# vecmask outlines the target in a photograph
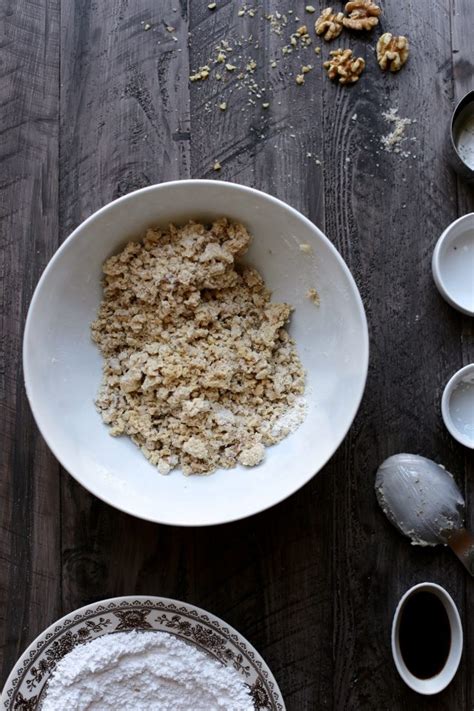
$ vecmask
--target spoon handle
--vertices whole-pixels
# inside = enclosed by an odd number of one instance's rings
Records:
[[[455,532],[448,541],[449,546],[471,575],[474,576],[474,535],[464,528]]]

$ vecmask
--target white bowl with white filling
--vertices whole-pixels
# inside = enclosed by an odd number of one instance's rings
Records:
[[[344,438],[356,414],[364,390],[368,366],[368,331],[363,305],[355,283],[341,256],[317,227],[290,206],[258,190],[221,181],[189,180],[151,186],[117,199],[88,218],[71,235],[52,258],[38,284],[28,313],[24,341],[24,367],[26,390],[39,429],[58,460],[84,487],[110,505],[141,518],[173,525],[211,525],[244,518],[282,501],[310,480],[332,456]],[[273,293],[273,300],[287,302],[294,307],[289,329],[306,372],[307,416],[299,428],[278,444],[267,449],[264,461],[257,466],[218,470],[210,476],[184,476],[179,470],[163,477],[128,437],[111,437],[94,405],[100,381],[103,361],[96,345],[91,341],[90,329],[102,297],[102,263],[132,239],[139,239],[149,227],[197,220],[208,221],[225,216],[246,226],[254,238],[244,261],[256,267]],[[320,298],[319,306],[307,297],[309,289],[316,289]]]
[[[439,292],[450,305],[467,315],[474,316],[474,213],[469,213],[456,220],[447,227],[438,240],[432,258],[432,270],[434,279]]]
[[[451,435],[459,442],[470,449],[474,449],[474,363],[471,363],[457,371],[450,379],[444,389],[441,404],[442,417],[447,428]]]

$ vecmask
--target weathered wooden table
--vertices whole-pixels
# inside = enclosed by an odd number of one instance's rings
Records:
[[[4,0],[1,7],[2,39],[0,62],[2,114],[1,175],[2,292],[0,542],[2,678],[29,642],[57,617],[92,600],[128,593],[154,594],[184,599],[213,611],[238,629],[265,655],[279,683],[290,711],[320,709],[474,709],[474,584],[449,551],[413,549],[388,523],[376,505],[373,489],[375,469],[386,456],[399,451],[416,451],[446,464],[464,490],[474,526],[474,474],[472,454],[449,437],[440,418],[440,396],[445,382],[456,369],[474,359],[473,321],[450,308],[439,296],[431,278],[430,259],[437,236],[456,216],[474,209],[473,193],[460,184],[445,162],[442,149],[454,100],[473,87],[474,3],[470,0],[385,0],[381,28],[409,35],[413,53],[400,75],[382,75],[373,56],[374,39],[344,35],[333,45],[354,47],[369,65],[359,84],[347,90],[330,83],[320,67],[330,47],[322,42],[322,57],[315,55],[314,16],[304,12],[304,1],[269,0],[247,4],[258,12],[238,16],[241,2],[219,0],[213,12],[205,0]],[[45,265],[63,239],[88,215],[119,195],[148,184],[189,176],[233,180],[265,190],[297,207],[324,230],[353,270],[365,303],[371,332],[371,365],[365,397],[352,431],[327,467],[300,492],[265,514],[217,529],[181,530],[142,522],[108,507],[80,487],[62,470],[38,434],[24,394],[21,360],[22,330],[32,292]],[[428,579],[445,585],[459,606],[466,634],[462,665],[452,685],[436,699],[420,699],[401,683],[390,658],[389,630],[396,601],[409,586]],[[189,83],[190,72],[206,64],[221,39],[231,43],[236,66],[255,58],[254,85],[243,86],[237,70],[218,81],[215,68],[207,80]],[[418,122],[407,127],[409,157],[381,150],[380,138],[390,130],[381,113],[392,108]],[[302,22],[311,26],[312,47],[283,56],[281,48]],[[293,13],[280,37],[264,15],[292,9]],[[294,82],[302,64],[314,65],[302,87]]]

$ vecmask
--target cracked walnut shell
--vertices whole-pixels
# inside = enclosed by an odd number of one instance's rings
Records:
[[[326,7],[315,22],[315,30],[317,35],[323,35],[324,40],[329,41],[338,37],[342,31],[343,27],[343,20],[344,16],[342,12],[334,13],[332,7]]]
[[[345,9],[349,16],[343,19],[343,24],[346,28],[354,30],[370,30],[378,24],[378,19],[381,14],[381,9],[371,0],[352,0],[346,4]]]
[[[384,33],[379,39],[377,43],[377,60],[380,67],[384,71],[388,69],[393,72],[399,71],[406,62],[409,54],[409,44],[407,38],[403,36],[394,36],[390,33]]]
[[[340,84],[356,83],[365,67],[365,62],[363,58],[353,58],[351,49],[338,49],[330,52],[331,59],[327,61],[323,65],[327,72],[330,79],[338,79]]]

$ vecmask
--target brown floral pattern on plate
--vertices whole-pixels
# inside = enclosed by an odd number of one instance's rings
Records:
[[[119,618],[120,622],[115,631],[128,631],[137,629],[142,630],[148,630],[153,629],[152,625],[146,619],[149,613],[149,610],[123,610],[121,611],[116,611],[115,615]]]
[[[133,630],[164,631],[175,635],[201,649],[225,665],[231,665],[240,674],[247,685],[256,711],[285,711],[285,706],[279,689],[270,671],[263,660],[245,639],[217,618],[202,610],[181,602],[160,598],[128,597],[107,600],[84,607],[59,620],[38,637],[18,661],[3,690],[0,707],[9,711],[40,711],[43,693],[58,661],[76,646],[87,642],[104,634]]]

